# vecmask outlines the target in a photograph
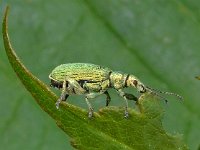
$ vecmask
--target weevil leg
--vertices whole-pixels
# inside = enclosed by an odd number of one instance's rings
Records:
[[[138,100],[138,99],[135,95],[127,93],[126,92],[124,96],[129,100],[133,100],[137,102]]]
[[[86,102],[88,106],[89,111],[88,116],[90,119],[93,115],[93,108],[90,102],[89,103],[89,99],[93,99],[100,95],[104,93],[104,92],[100,93],[88,93],[85,98]]]
[[[56,104],[56,108],[59,109],[59,104],[60,106],[61,101],[66,101],[66,100],[69,95],[68,96],[69,92],[75,94],[82,94],[86,93],[86,90],[81,87],[79,83],[75,80],[70,78],[66,78],[63,82],[62,88],[62,92],[60,97],[57,101]]]
[[[117,91],[120,96],[123,97],[124,101],[125,99],[125,108],[124,117],[127,118],[128,118],[129,114],[128,113],[128,103],[126,95],[127,94],[120,89],[117,90]]]
[[[65,96],[65,99],[62,101],[66,101],[69,96],[67,93]]]
[[[82,87],[81,86],[76,80],[69,78],[66,79],[66,80],[68,83],[68,90],[72,90],[69,92],[72,92],[74,94],[85,94],[87,91]]]
[[[63,82],[62,88],[63,86],[62,91],[60,98],[57,100],[56,104],[55,104],[57,109],[59,109],[59,104],[60,106],[61,101],[65,101],[67,99],[65,99],[67,94],[66,93],[66,87],[67,81],[66,80],[64,81]]]
[[[93,115],[93,110],[92,106],[87,97],[85,99],[88,106],[89,112],[88,111],[88,116],[90,119]]]
[[[109,91],[105,91],[104,93],[106,96],[106,106],[108,106],[111,100],[111,98],[108,92]]]

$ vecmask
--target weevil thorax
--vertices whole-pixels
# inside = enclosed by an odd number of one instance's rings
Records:
[[[116,89],[121,89],[125,87],[126,86],[125,83],[126,79],[128,74],[125,74],[121,72],[112,72],[110,75],[110,81],[111,87],[115,88]]]
[[[115,88],[116,89],[121,89],[127,87],[135,87],[138,91],[138,92],[142,93],[146,92],[146,89],[143,83],[133,75],[127,74],[120,72],[112,72],[110,76],[111,86]]]

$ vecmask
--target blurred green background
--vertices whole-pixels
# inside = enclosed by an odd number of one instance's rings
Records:
[[[169,100],[169,105],[163,105],[166,111],[163,123],[164,127],[169,133],[174,134],[179,133],[183,135],[183,139],[189,146],[192,150],[198,149],[200,142],[200,100],[199,98],[200,82],[193,77],[200,74],[200,1],[196,0],[184,0],[180,1],[172,0],[153,0],[149,1],[129,0],[52,0],[0,0],[0,20],[2,20],[3,12],[7,3],[10,7],[9,20],[9,32],[12,44],[16,52],[30,71],[45,83],[49,84],[48,76],[52,69],[59,64],[71,62],[86,62],[98,64],[112,68],[114,70],[118,70],[136,75],[141,81],[150,86],[162,90],[171,91],[178,93],[184,97],[184,102],[179,101],[173,97],[166,96]],[[69,138],[58,128],[53,120],[44,112],[39,107],[17,78],[9,63],[4,50],[1,33],[0,45],[0,149],[8,150],[19,149],[37,150],[73,149],[70,145]],[[84,108],[87,108],[83,97],[71,96],[68,102]],[[118,96],[114,90],[110,90],[112,100],[110,105],[123,105],[123,101]],[[105,105],[105,97],[101,96],[92,102],[96,111]],[[134,107],[134,103],[130,101],[130,107]],[[128,89],[134,93],[135,89]],[[60,93],[53,89],[58,95]]]

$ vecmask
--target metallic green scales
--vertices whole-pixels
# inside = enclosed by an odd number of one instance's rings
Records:
[[[49,78],[58,81],[63,81],[68,77],[72,78],[70,79],[75,79],[76,81],[85,80],[95,82],[99,82],[104,81],[108,79],[110,74],[112,71],[108,68],[99,66],[99,65],[90,64],[86,63],[67,63],[69,64],[65,64],[59,65],[59,66],[55,68],[49,76]]]

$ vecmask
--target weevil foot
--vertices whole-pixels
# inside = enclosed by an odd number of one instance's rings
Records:
[[[93,109],[91,109],[93,108],[89,109],[88,116],[88,118],[92,118],[93,114]]]
[[[127,118],[129,117],[128,108],[129,107],[125,107],[124,117]]]
[[[127,118],[129,117],[129,114],[127,110],[124,112],[124,117]]]
[[[61,102],[59,98],[55,104],[57,109],[59,109],[60,102]]]

